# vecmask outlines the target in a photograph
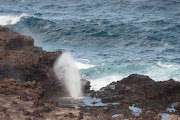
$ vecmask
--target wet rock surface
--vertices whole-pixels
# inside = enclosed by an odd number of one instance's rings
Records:
[[[180,115],[179,105],[178,104],[174,107],[170,106],[172,103],[177,102],[175,103],[180,103],[180,82],[175,81],[171,79],[167,81],[160,82],[156,82],[147,76],[136,74],[132,74],[129,76],[119,81],[111,83],[105,87],[100,89],[99,91],[95,91],[91,93],[91,98],[96,98],[101,99],[101,101],[104,105],[100,107],[99,105],[98,109],[94,105],[93,107],[93,102],[88,108],[87,106],[83,108],[86,112],[90,112],[96,116],[96,117],[113,119],[126,119],[124,118],[133,119],[156,119],[154,120],[165,119],[161,116],[163,115],[175,115]],[[94,104],[100,104],[100,102],[95,102],[94,100]],[[164,114],[160,115],[160,113]],[[169,110],[172,109],[174,110]]]
[[[4,79],[4,80],[0,82],[0,119],[5,120],[62,120],[75,120],[79,119],[90,120],[92,119],[91,116],[84,115],[82,111],[76,110],[73,108],[61,108],[57,102],[53,101],[48,101],[43,99],[44,91],[40,84],[34,81],[31,82],[29,81],[21,83],[16,83],[16,80],[12,79]]]

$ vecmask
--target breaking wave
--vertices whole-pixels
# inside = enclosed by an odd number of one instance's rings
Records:
[[[19,22],[21,18],[27,16],[26,14],[23,14],[19,16],[5,15],[0,16],[0,25],[4,25],[3,26],[7,25],[11,25],[15,24]]]

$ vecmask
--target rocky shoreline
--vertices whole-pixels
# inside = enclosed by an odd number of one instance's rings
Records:
[[[166,116],[170,117],[170,116],[171,114],[175,116],[171,116],[172,117],[177,117],[178,120],[180,119],[178,116],[180,115],[180,82],[175,81],[171,79],[167,81],[160,82],[156,82],[147,76],[136,74],[132,74],[129,76],[119,81],[111,83],[105,87],[94,93],[92,93],[91,97],[100,98],[102,103],[106,105],[106,108],[100,106],[98,110],[96,107],[91,107],[87,111],[97,115],[98,117],[100,113],[101,118],[102,117],[111,119],[112,116],[117,114],[118,117],[122,119],[128,118],[135,119],[143,119],[141,120],[147,119],[160,120],[161,118],[165,119],[169,119],[164,117]],[[97,104],[99,103],[94,103]]]
[[[54,95],[60,98],[67,93],[63,89],[60,82],[55,77],[52,67],[56,58],[63,53],[61,51],[53,52],[45,52],[42,48],[34,46],[34,40],[30,37],[19,34],[6,27],[0,27],[0,117],[4,120],[67,120],[71,119],[78,120],[76,119],[93,120],[122,120],[126,119],[133,120],[179,120],[180,118],[180,83],[171,79],[163,82],[156,82],[147,76],[137,74],[133,74],[117,82],[113,82],[105,87],[100,89],[99,91],[90,91],[90,82],[83,80],[84,92],[85,93],[84,98],[80,99],[76,106],[71,105],[64,107],[60,104],[67,104],[59,101],[56,99],[51,99]]]

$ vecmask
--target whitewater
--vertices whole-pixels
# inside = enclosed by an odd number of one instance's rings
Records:
[[[105,86],[113,81],[121,80],[123,78],[133,73],[136,73],[146,75],[157,81],[162,81],[172,79],[180,81],[180,7],[180,2],[176,0],[167,1],[135,0],[119,1],[121,0],[101,0],[97,1],[91,0],[81,1],[71,1],[55,0],[51,1],[45,0],[41,1],[37,0],[2,0],[0,3],[0,25],[9,27],[21,34],[32,36],[35,40],[35,45],[39,46],[48,51],[55,51],[60,50],[64,52],[69,50],[76,62],[74,64],[80,72],[80,77],[91,81],[92,89],[98,90],[100,88]]]

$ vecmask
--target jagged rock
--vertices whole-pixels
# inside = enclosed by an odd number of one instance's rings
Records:
[[[36,81],[40,81],[43,87],[44,88],[49,90],[50,86],[52,88],[56,88],[55,86],[58,81],[57,81],[52,69],[52,67],[57,56],[61,55],[61,51],[53,52],[47,52],[43,50],[39,47],[37,47],[33,45],[34,41],[32,38],[27,36],[21,35],[13,31],[9,28],[5,27],[0,27],[0,80],[1,80],[5,78],[14,78],[17,80],[21,82],[27,81],[31,81],[35,80]]]
[[[110,100],[112,97],[114,101],[119,100],[120,100],[120,96],[122,96],[122,95],[127,98],[135,100],[136,99],[145,100],[156,101],[154,100],[170,102],[175,101],[179,101],[180,99],[180,82],[175,81],[171,79],[167,81],[156,82],[147,76],[137,74],[133,74],[117,82],[114,82],[109,85],[106,87],[101,89],[101,91],[103,90],[104,92],[101,92],[107,94],[102,96],[106,96],[107,99],[109,96]],[[112,86],[114,86],[113,88],[112,90]],[[105,97],[103,100],[105,101]]]
[[[150,78],[148,77],[150,76],[146,76],[137,74],[132,74],[130,75],[126,78],[125,78],[120,81],[117,81],[121,83],[121,84],[125,84],[127,86],[139,87],[141,85],[145,85],[150,83],[154,83],[155,81]]]
[[[34,46],[34,42],[33,38],[27,36],[21,35],[13,31],[9,28],[0,26],[0,81],[4,79],[5,78],[13,78],[17,80],[19,82],[29,81],[33,81],[40,82],[44,89],[50,91],[50,90],[59,89],[61,87],[59,82],[56,78],[55,76],[52,68],[56,58],[63,53],[61,51],[53,52],[48,52],[44,51],[41,47],[38,47]],[[90,88],[90,84],[87,80],[83,80],[85,90],[87,90]],[[31,87],[33,86],[28,83],[26,84],[30,85],[25,87]]]
[[[4,50],[2,49],[9,50],[18,50],[23,48],[27,46],[33,46],[34,42],[34,40],[30,37],[21,35],[13,31],[9,28],[5,27],[0,27],[0,50]]]
[[[3,94],[9,95],[14,94],[20,95],[20,97],[21,99],[26,101],[31,100],[35,100],[33,99],[37,100],[43,96],[44,94],[44,90],[42,88],[37,82],[33,81],[31,82],[29,81],[21,83],[17,83],[15,82],[17,81],[12,78],[8,79],[4,79],[1,83],[0,81],[0,93]]]
[[[88,92],[89,91],[91,86],[89,81],[88,81],[85,79],[81,79],[83,88],[84,90],[84,92]]]
[[[148,119],[152,118],[153,119],[157,118],[158,113],[167,113],[166,109],[172,103],[176,102],[180,102],[180,82],[176,81],[175,81],[171,79],[167,81],[162,81],[156,82],[147,76],[137,74],[133,74],[129,76],[128,77],[116,82],[113,82],[105,87],[99,90],[100,91],[96,91],[90,96],[102,99],[101,102],[108,104],[112,104],[107,106],[105,110],[98,109],[96,112],[95,107],[90,109],[89,111],[93,114],[100,111],[103,111],[106,116],[105,112],[109,110],[109,109],[113,111],[109,112],[110,113],[117,112],[124,115],[128,115],[128,117],[132,116],[133,117],[137,117],[128,112],[129,106],[134,106],[140,108],[141,108],[142,112],[139,116],[143,118],[141,119]],[[173,114],[180,115],[179,110],[179,105],[175,107],[174,107],[177,111]]]

